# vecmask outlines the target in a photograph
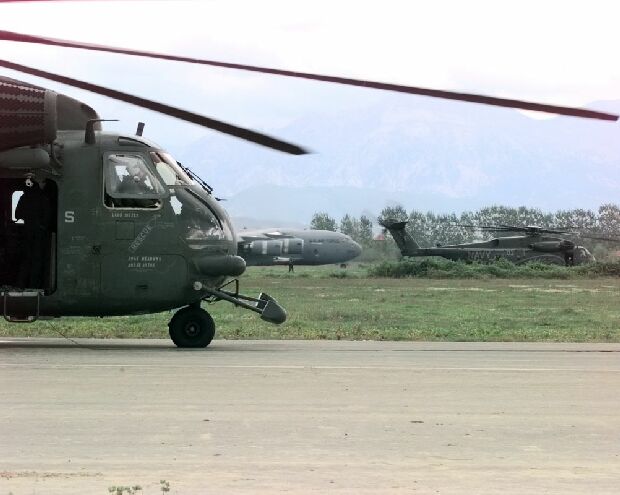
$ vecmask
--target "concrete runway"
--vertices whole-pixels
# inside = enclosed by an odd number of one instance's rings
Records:
[[[144,494],[160,494],[159,480],[168,480],[172,494],[268,494],[279,493],[354,494],[401,493],[432,494],[618,494],[620,490],[620,344],[526,344],[262,341],[216,341],[206,350],[177,350],[168,341],[80,340],[81,347],[60,339],[4,339],[0,340],[0,494],[107,494],[111,485],[141,485]]]

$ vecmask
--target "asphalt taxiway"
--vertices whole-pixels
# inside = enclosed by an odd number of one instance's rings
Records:
[[[144,494],[160,493],[160,480],[168,481],[172,494],[209,493],[301,493],[370,494],[381,493],[462,494],[479,493],[616,494],[620,485],[620,344],[425,343],[397,342],[215,341],[207,350],[179,350],[167,341],[105,340],[78,340],[79,345],[60,339],[18,339],[0,338],[0,494],[106,494],[111,486],[141,485]]]

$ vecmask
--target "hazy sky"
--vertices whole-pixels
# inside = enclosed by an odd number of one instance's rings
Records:
[[[259,1],[117,1],[98,1],[0,3],[0,29],[126,47],[281,68],[480,93],[577,106],[604,99],[620,99],[620,63],[618,59],[619,1],[456,1],[290,1],[263,0]],[[51,47],[29,46],[0,42],[2,58],[145,96],[220,119],[273,132],[309,111],[336,112],[351,106],[363,106],[379,98],[376,92],[214,68]],[[181,124],[126,105],[1,69],[0,74],[29,80],[77,97],[94,106],[103,117],[123,119],[117,128],[134,130],[137,120],[147,120],[147,134],[173,149],[165,140],[186,143],[207,132],[193,125]]]

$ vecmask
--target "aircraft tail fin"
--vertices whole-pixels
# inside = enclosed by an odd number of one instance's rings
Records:
[[[398,221],[386,219],[387,220],[380,221],[379,223],[388,230],[394,239],[400,251],[403,256],[414,256],[420,247],[413,238],[406,230],[407,221]]]

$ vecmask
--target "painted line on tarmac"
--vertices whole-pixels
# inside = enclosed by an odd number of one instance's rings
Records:
[[[594,369],[590,368],[520,368],[510,367],[506,368],[500,367],[426,367],[404,366],[354,366],[314,365],[201,365],[133,364],[86,364],[64,365],[44,365],[32,363],[0,363],[0,368],[58,369],[111,368],[184,369],[250,369],[319,370],[375,370],[398,371],[454,371],[511,372],[556,372],[597,373],[620,373],[620,369],[598,368]]]

